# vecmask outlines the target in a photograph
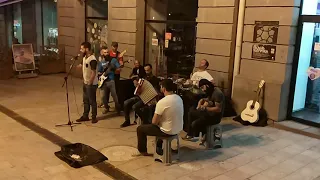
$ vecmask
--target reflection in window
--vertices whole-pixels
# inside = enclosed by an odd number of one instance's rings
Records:
[[[44,46],[55,47],[57,47],[58,43],[57,42],[58,37],[57,14],[57,2],[56,2],[52,0],[43,0],[42,4],[43,10],[43,28],[44,42]]]
[[[87,9],[86,13],[87,17],[94,17],[107,18],[108,16],[108,0],[88,0],[90,1],[86,1],[86,9]]]
[[[21,12],[21,5],[19,2],[18,4],[14,4],[13,7],[13,33],[14,37],[18,40],[18,42],[22,43],[22,29]]]
[[[103,46],[107,46],[108,39],[108,33],[107,20],[91,19],[87,19],[86,22],[87,28],[86,33],[87,41],[89,41],[91,43],[93,52],[97,56],[99,55],[100,47]]]
[[[147,9],[146,16],[146,20],[169,20],[188,21],[195,21],[197,16],[198,6],[198,0],[161,0],[163,1],[155,0],[145,0],[148,2],[146,3]]]
[[[301,1],[303,2],[302,11],[302,15],[320,15],[320,0],[303,0],[305,1]]]

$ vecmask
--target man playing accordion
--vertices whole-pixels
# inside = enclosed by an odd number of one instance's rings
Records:
[[[130,79],[132,79],[136,88],[135,92],[135,96],[129,99],[128,99],[124,102],[124,106],[125,122],[120,126],[121,128],[126,127],[131,125],[130,120],[130,114],[131,110],[134,110],[144,124],[148,124],[149,122],[149,117],[148,119],[149,112],[147,111],[142,110],[145,105],[151,106],[150,105],[156,104],[156,100],[158,95],[158,93],[150,82],[145,79],[140,78],[140,80],[138,76],[134,76]]]

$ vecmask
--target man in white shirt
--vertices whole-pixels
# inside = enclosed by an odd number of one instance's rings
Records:
[[[147,149],[147,136],[167,137],[178,134],[182,131],[183,127],[183,113],[184,115],[183,102],[181,97],[173,93],[175,86],[172,80],[166,79],[161,82],[161,92],[166,96],[158,102],[156,106],[155,112],[152,120],[152,124],[142,125],[137,128],[138,146],[139,154],[133,156],[148,156]],[[157,141],[157,148],[162,148],[162,141]]]
[[[213,78],[206,70],[208,68],[209,64],[209,63],[206,59],[202,59],[204,60],[201,60],[198,68],[200,69],[192,75],[191,80],[192,80],[194,85],[198,86],[199,81],[202,79],[206,79],[211,82],[214,83],[214,79]]]
[[[81,48],[80,50],[83,55],[83,63],[78,65],[79,68],[82,68],[83,74],[83,78],[84,82],[83,87],[83,96],[84,110],[83,114],[81,118],[76,121],[78,122],[89,121],[89,115],[90,107],[91,105],[92,113],[92,123],[96,123],[98,122],[96,118],[97,114],[97,108],[96,95],[98,80],[97,74],[98,76],[97,67],[98,63],[94,55],[92,54],[91,49],[91,45],[89,42],[85,42],[81,44]]]

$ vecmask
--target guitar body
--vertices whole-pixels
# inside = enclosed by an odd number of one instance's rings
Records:
[[[99,77],[98,82],[98,88],[101,88],[104,84],[105,82],[108,78],[108,70],[105,72]],[[121,53],[120,53],[119,57],[123,57],[123,56],[127,51],[125,50]],[[132,61],[130,60],[126,61],[122,63],[128,63]],[[117,59],[116,57],[115,59]]]
[[[106,74],[103,74],[99,77],[98,82],[98,88],[101,88],[104,84],[105,80],[109,79],[107,78],[109,77],[104,75]]]
[[[251,123],[254,123],[258,121],[259,119],[259,114],[258,114],[261,107],[258,101],[254,102],[255,101],[251,100],[247,102],[247,104],[246,108],[242,111],[241,116],[242,120],[247,121]]]

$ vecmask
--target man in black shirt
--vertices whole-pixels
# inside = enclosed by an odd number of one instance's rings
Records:
[[[182,139],[188,140],[192,140],[194,136],[198,136],[200,132],[203,132],[205,135],[206,127],[212,125],[219,124],[223,116],[224,109],[225,105],[225,97],[223,93],[219,88],[214,86],[211,82],[205,79],[203,79],[199,81],[199,87],[206,93],[207,97],[202,99],[198,102],[198,104],[197,108],[192,107],[189,112],[188,115],[188,127],[187,136]]]
[[[141,66],[139,61],[137,60],[135,60],[134,65],[136,67],[134,67],[130,76],[130,78],[134,76],[139,76],[139,78],[144,78],[146,74],[146,73],[143,66]]]
[[[149,81],[157,91],[158,92],[160,92],[160,81],[157,77],[153,75],[152,70],[152,65],[150,64],[146,64],[144,67],[145,73],[146,71],[146,75],[145,79]]]

